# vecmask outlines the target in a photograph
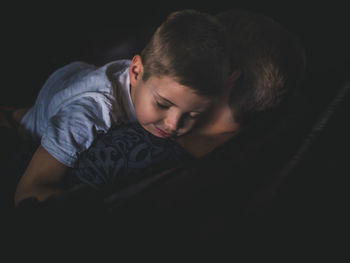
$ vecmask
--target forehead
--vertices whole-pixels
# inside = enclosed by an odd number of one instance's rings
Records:
[[[207,109],[210,105],[212,103],[213,99],[207,96],[203,96],[196,93],[196,91],[187,86],[181,84],[172,78],[164,76],[162,77],[151,77],[148,84],[149,84],[152,91],[155,96],[162,100],[170,102],[176,106],[187,112],[192,111],[203,111]]]

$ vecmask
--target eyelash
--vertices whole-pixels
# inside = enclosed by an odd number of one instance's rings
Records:
[[[169,107],[169,106],[162,104],[158,102],[156,102],[157,107],[159,107],[161,109],[168,109]],[[186,115],[191,119],[195,119],[199,118],[200,115],[199,114],[194,116],[191,116],[190,114]]]
[[[161,109],[168,109],[169,107],[169,106],[162,104],[158,102],[156,102],[156,105]]]
[[[195,116],[188,115],[188,117],[192,119],[196,119],[199,118],[199,115],[195,115]]]

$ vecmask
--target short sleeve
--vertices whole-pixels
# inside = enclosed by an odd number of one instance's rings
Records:
[[[41,145],[53,156],[60,162],[69,167],[74,167],[79,153],[87,149],[91,144],[96,136],[101,133],[105,133],[111,125],[110,105],[104,101],[105,100],[96,93],[94,96],[86,97],[73,102],[66,106],[62,106],[60,110],[50,119],[41,140]]]

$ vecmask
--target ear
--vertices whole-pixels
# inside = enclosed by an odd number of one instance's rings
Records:
[[[142,79],[143,71],[143,64],[142,59],[140,55],[135,55],[132,60],[129,69],[130,83],[132,87],[136,86],[137,82],[141,80]]]

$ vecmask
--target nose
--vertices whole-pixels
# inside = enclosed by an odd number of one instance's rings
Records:
[[[164,121],[165,126],[168,132],[174,133],[175,132],[179,129],[181,118],[181,113],[176,112],[172,112],[167,115]]]

